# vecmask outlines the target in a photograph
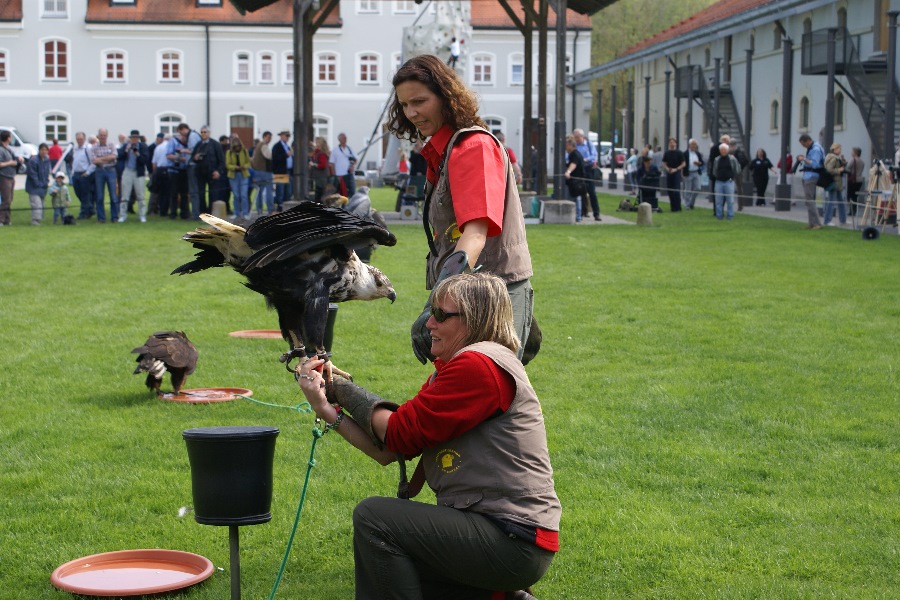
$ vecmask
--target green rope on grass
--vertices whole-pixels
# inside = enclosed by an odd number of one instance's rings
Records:
[[[298,526],[307,490],[312,469],[315,465],[314,455],[316,443],[325,433],[315,426],[312,430],[313,438],[306,475],[292,529],[288,540],[287,545],[280,568],[270,595],[268,600],[273,600],[282,578]]]
[[[310,479],[312,469],[315,465],[315,449],[318,439],[324,436],[324,432],[315,425],[312,430],[313,440],[310,451],[305,478],[293,525],[279,571],[268,599],[273,600],[283,576],[299,523]],[[295,406],[283,405],[263,402],[244,395],[236,394],[237,396],[258,404],[265,406],[295,410],[299,413],[307,413],[312,412],[310,402],[303,402]]]

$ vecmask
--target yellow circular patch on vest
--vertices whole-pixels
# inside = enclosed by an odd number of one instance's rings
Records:
[[[461,456],[457,451],[450,449],[446,449],[441,451],[436,455],[435,460],[438,464],[440,469],[445,473],[452,473],[459,469],[461,461]]]

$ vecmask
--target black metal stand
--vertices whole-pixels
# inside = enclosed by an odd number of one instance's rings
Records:
[[[239,526],[235,525],[229,525],[229,532],[230,559],[231,579],[231,600],[240,600],[241,596],[240,575],[240,560],[239,537]]]

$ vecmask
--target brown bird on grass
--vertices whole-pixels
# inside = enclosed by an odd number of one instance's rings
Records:
[[[160,387],[164,373],[170,372],[173,394],[178,395],[188,375],[194,372],[198,357],[198,353],[195,347],[188,339],[184,332],[176,331],[161,331],[151,335],[143,345],[131,350],[139,355],[136,360],[138,364],[133,374],[147,372],[145,383],[150,390],[160,395]]]

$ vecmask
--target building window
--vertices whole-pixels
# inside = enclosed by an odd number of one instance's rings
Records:
[[[68,14],[67,8],[68,0],[41,0],[42,8],[42,18],[67,18]]]
[[[708,47],[704,51],[704,64],[706,68],[710,67],[712,63],[711,56],[711,51]]]
[[[376,0],[357,0],[357,8],[356,12],[359,14],[380,14],[381,10],[380,7],[380,3]]]
[[[520,54],[511,54],[509,61],[510,67],[509,84],[512,86],[517,86],[524,85],[524,55]]]
[[[43,81],[66,81],[68,78],[67,74],[68,56],[68,46],[66,42],[62,40],[48,40],[43,43],[43,61],[44,65],[43,72],[44,74]]]
[[[332,53],[322,53],[317,55],[316,60],[316,83],[326,85],[336,85],[338,81],[338,76],[337,72],[338,64],[338,59],[336,54]]]
[[[42,116],[41,130],[44,132],[44,139],[49,141],[55,139],[62,143],[69,141],[68,133],[69,131],[69,119],[67,115],[62,113],[48,113]]]
[[[774,133],[778,132],[780,120],[780,112],[779,110],[780,106],[778,100],[773,100],[770,107],[770,132]]]
[[[416,4],[414,0],[394,0],[393,5],[393,12],[396,14],[415,14],[415,4]]]
[[[782,32],[780,27],[776,25],[773,29],[773,50],[780,50],[782,47]]]
[[[259,65],[258,70],[258,83],[262,85],[270,85],[275,83],[275,76],[274,72],[275,66],[274,54],[267,52],[258,54]]]
[[[126,55],[124,51],[120,50],[110,50],[103,53],[103,66],[102,81],[107,82],[125,82],[126,78]]]
[[[392,69],[390,75],[390,79],[395,75],[402,65],[401,64],[401,52],[396,52],[391,54],[391,61]]]
[[[843,93],[839,91],[834,95],[834,127],[837,128],[843,129],[844,125],[844,112],[845,98]]]
[[[6,50],[0,50],[0,82],[8,81],[8,54]]]
[[[359,56],[357,60],[358,66],[357,74],[358,72],[357,84],[368,84],[377,85],[380,83],[379,66],[379,58],[377,54],[371,53],[366,53]]]
[[[234,82],[237,84],[251,84],[251,62],[250,53],[245,51],[240,51],[235,54],[234,59]]]
[[[321,115],[314,115],[312,122],[312,131],[313,139],[320,137],[324,138],[326,141],[330,139],[331,133],[331,124],[329,118]]]
[[[805,96],[801,98],[799,108],[799,129],[806,132],[809,128],[810,102],[808,97]]]
[[[293,53],[286,53],[284,56],[284,60],[283,62],[284,68],[282,80],[285,85],[293,84],[294,80],[294,57]]]
[[[159,74],[159,78],[160,82],[177,83],[181,82],[182,68],[182,60],[180,51],[166,50],[159,53],[159,63],[160,67]]]
[[[472,83],[475,85],[494,85],[494,79],[493,56],[486,54],[476,54],[472,56]]]
[[[570,76],[573,74],[572,59],[572,54],[566,54],[565,61],[565,71],[566,75]]]
[[[487,125],[487,129],[496,135],[499,132],[503,131],[504,127],[504,122],[501,118],[493,116],[484,116],[483,119]]]
[[[184,121],[184,117],[181,115],[173,113],[167,113],[159,116],[157,120],[157,125],[155,128],[156,131],[161,132],[165,135],[174,135],[179,124]]]

